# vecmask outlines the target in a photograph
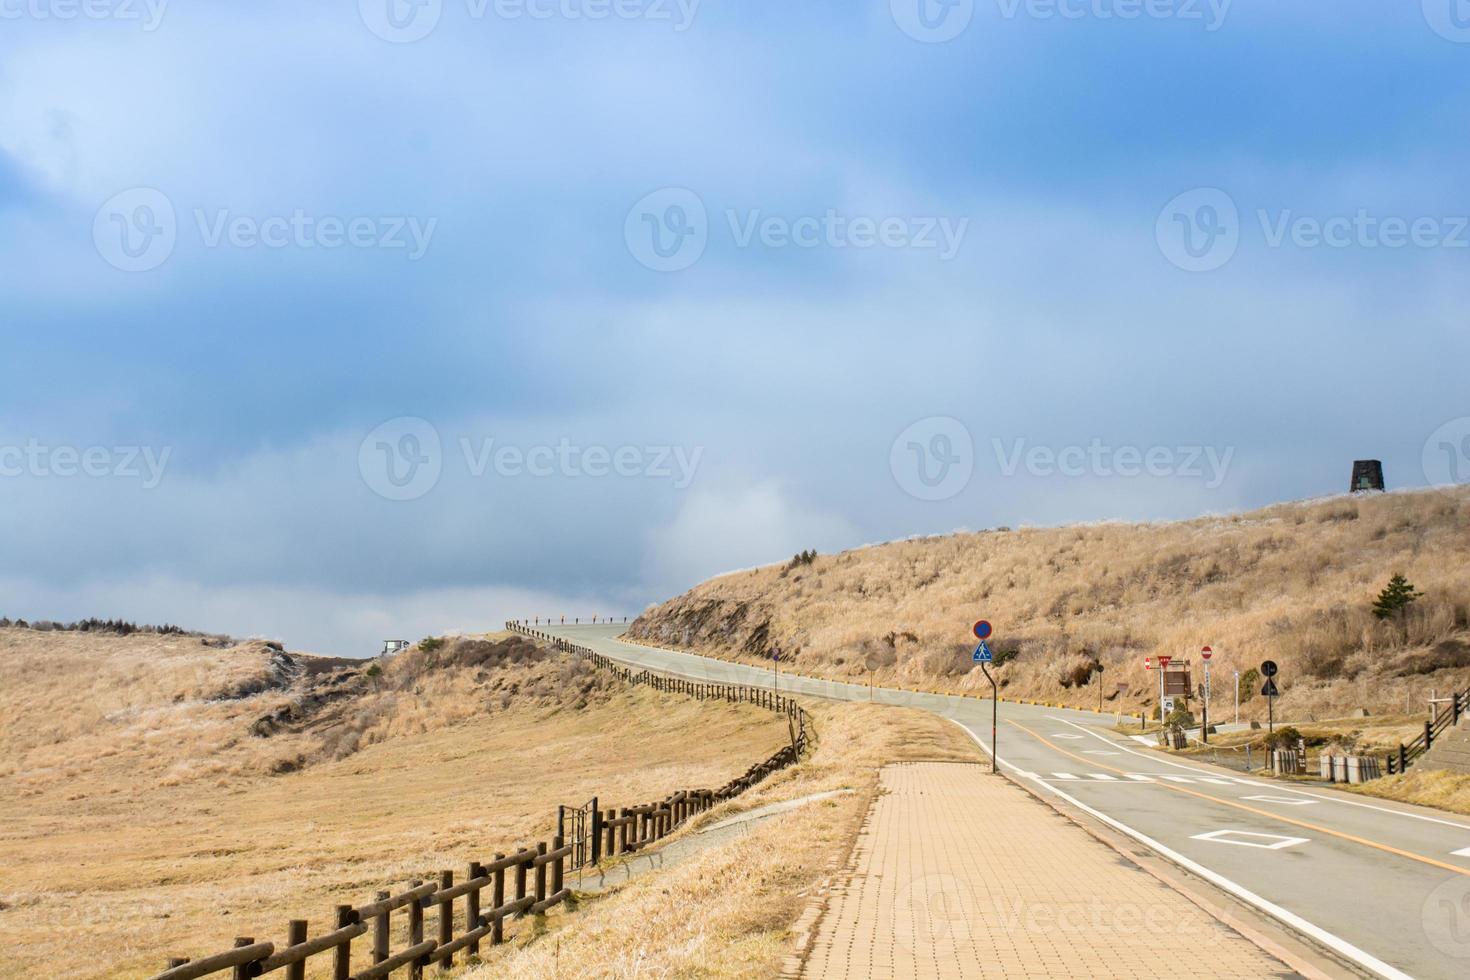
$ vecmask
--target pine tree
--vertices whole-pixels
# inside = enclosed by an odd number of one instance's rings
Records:
[[[1373,606],[1373,614],[1380,619],[1386,619],[1396,615],[1418,598],[1422,597],[1423,592],[1417,592],[1401,573],[1395,573],[1387,585],[1379,594]]]

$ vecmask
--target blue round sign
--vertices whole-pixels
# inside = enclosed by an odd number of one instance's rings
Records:
[[[987,621],[982,619],[975,622],[973,628],[973,632],[976,637],[981,640],[988,639],[992,634],[992,629],[991,624]]]

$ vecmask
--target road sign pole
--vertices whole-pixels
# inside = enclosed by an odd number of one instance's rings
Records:
[[[997,739],[998,701],[998,687],[995,677],[991,675],[988,666],[993,658],[993,654],[986,641],[993,634],[993,628],[987,620],[979,619],[972,625],[972,633],[980,642],[976,648],[972,657],[973,662],[979,663],[985,676],[992,686],[992,742],[991,749],[992,773],[998,773]]]
[[[1262,692],[1268,699],[1268,733],[1274,734],[1274,699],[1278,692],[1274,679],[1278,672],[1278,668],[1275,662],[1269,659],[1262,662],[1260,670],[1260,674],[1266,678],[1266,683],[1263,687]]]
[[[1239,672],[1237,669],[1234,673],[1235,694],[1234,699],[1234,723],[1239,725]]]
[[[1204,745],[1208,743],[1209,726],[1208,717],[1210,702],[1210,660],[1212,656],[1211,648],[1207,646],[1202,649],[1202,659],[1204,671],[1204,692],[1202,712],[1201,740]]]
[[[991,749],[992,773],[998,772],[998,760],[996,744],[997,733],[998,703],[998,689],[995,678],[990,674],[987,665],[982,661],[982,670],[992,686],[992,744]]]
[[[1159,674],[1159,705],[1160,727],[1163,727],[1165,720],[1164,707],[1165,687],[1164,676],[1166,665],[1161,663]]]

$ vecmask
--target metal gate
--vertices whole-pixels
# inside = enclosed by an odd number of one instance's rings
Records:
[[[572,848],[569,858],[572,871],[601,862],[601,812],[598,806],[598,798],[594,797],[581,807],[562,805],[558,806],[558,835],[566,845]]]

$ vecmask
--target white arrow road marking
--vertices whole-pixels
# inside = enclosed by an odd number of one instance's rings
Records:
[[[1388,980],[1414,980],[1410,976],[1349,942],[1283,907],[1271,902],[1234,881],[1190,859],[1126,824],[1037,778],[1036,785],[1149,848],[1168,859],[1218,886],[1300,932],[1304,933],[1384,978]],[[957,720],[949,719],[964,730],[985,754],[991,755],[991,747],[973,731]],[[996,755],[997,763],[1019,773],[1018,767]]]
[[[1452,856],[1470,857],[1470,847],[1466,847],[1450,852]]]
[[[1229,829],[1223,829],[1202,834],[1192,835],[1192,839],[1259,848],[1277,850],[1308,842],[1306,838],[1251,832]],[[1245,840],[1236,838],[1254,838],[1257,840]]]

